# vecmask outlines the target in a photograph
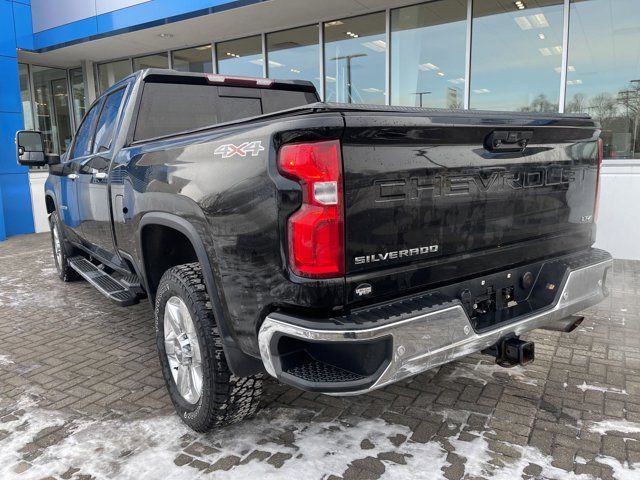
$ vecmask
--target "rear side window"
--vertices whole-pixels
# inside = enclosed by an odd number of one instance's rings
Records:
[[[133,141],[138,141],[182,132],[217,124],[274,112],[316,102],[317,98],[314,93],[253,88],[206,85],[159,83],[147,82],[144,86]]]
[[[117,119],[118,112],[124,95],[125,89],[123,88],[110,94],[106,99],[97,124],[96,129],[93,152],[98,153],[110,150]]]

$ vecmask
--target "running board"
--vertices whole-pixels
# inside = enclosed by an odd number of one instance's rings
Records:
[[[68,259],[69,265],[98,290],[104,295],[121,306],[130,306],[139,302],[138,296],[132,291],[82,256],[78,256]]]

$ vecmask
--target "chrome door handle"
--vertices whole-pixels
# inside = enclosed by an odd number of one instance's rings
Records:
[[[100,180],[106,179],[108,176],[109,175],[105,172],[98,172],[93,175],[95,179]]]
[[[68,177],[70,180],[74,180],[74,181],[79,178],[79,175],[74,173],[72,173],[68,175]]]

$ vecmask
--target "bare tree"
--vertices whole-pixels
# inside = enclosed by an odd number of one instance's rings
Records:
[[[565,110],[568,113],[584,113],[587,108],[587,99],[585,94],[581,93],[576,93],[573,97],[567,104]]]
[[[533,100],[529,106],[521,107],[519,111],[526,112],[538,112],[542,113],[547,112],[557,112],[558,108],[557,104],[550,102],[544,94],[540,94]]]
[[[589,103],[589,113],[595,118],[604,124],[617,115],[617,103],[614,96],[607,92],[603,92],[592,97]]]

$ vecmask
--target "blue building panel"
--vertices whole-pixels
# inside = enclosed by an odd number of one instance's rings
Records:
[[[30,190],[28,173],[26,171],[22,173],[6,174],[0,174],[0,187],[2,202],[2,210],[4,218],[4,227],[6,236],[16,235],[20,234],[33,233],[35,229],[34,224]]]
[[[6,239],[6,232],[5,228],[4,215],[2,197],[2,189],[0,186],[0,241],[2,241]]]
[[[4,57],[0,56],[0,78],[2,78],[0,92],[0,112],[7,113],[22,113],[22,107],[20,93],[18,67],[17,59],[14,57]]]
[[[33,38],[34,50],[38,50],[50,48],[59,45],[74,43],[80,40],[96,37],[97,33],[97,25],[95,16],[85,19],[33,34]]]
[[[23,3],[15,1],[17,2],[13,2],[13,10],[15,30],[15,39],[17,47],[26,50],[34,50],[31,10],[29,3]]]
[[[15,148],[15,132],[23,128],[23,118],[21,113],[14,113],[0,112],[0,174],[11,173],[25,173],[28,169],[17,164]]]
[[[0,0],[0,55],[15,58],[17,58],[13,10],[13,2],[6,0]]]
[[[151,0],[151,1],[135,5],[99,15],[94,16],[46,30],[34,33],[33,38],[35,51],[46,51],[62,46],[102,37],[140,29],[202,15],[210,14],[215,12],[270,0],[183,0],[179,2],[174,0]]]

